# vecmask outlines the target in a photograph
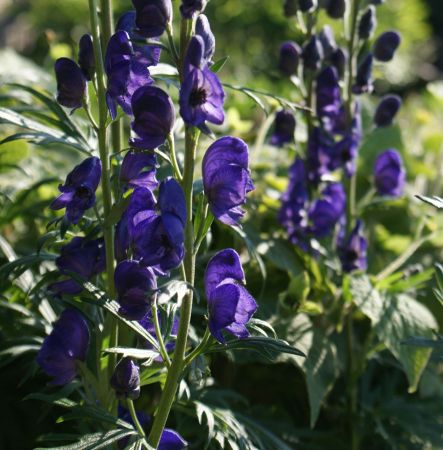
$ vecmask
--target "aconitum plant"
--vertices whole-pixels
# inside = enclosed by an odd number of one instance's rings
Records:
[[[175,24],[172,0],[127,1],[129,10],[118,19],[115,29],[111,2],[105,1],[89,0],[90,34],[82,35],[78,48],[78,62],[65,57],[58,59],[54,66],[57,85],[55,110],[65,115],[62,107],[75,116],[82,110],[91,139],[81,151],[89,155],[68,172],[59,188],[60,194],[49,207],[60,214],[50,225],[60,237],[53,273],[46,292],[59,314],[38,352],[37,362],[51,385],[62,386],[78,383],[80,395],[79,409],[103,417],[111,430],[106,442],[122,448],[178,450],[188,446],[185,438],[167,426],[171,410],[178,403],[179,389],[206,353],[226,350],[242,339],[242,349],[277,345],[280,351],[304,356],[300,351],[272,337],[251,338],[251,324],[259,305],[247,288],[241,253],[231,248],[211,249],[207,254],[210,230],[215,218],[221,228],[240,230],[250,194],[253,190],[248,144],[236,136],[220,136],[208,145],[214,134],[212,124],[223,125],[226,94],[214,59],[216,39],[211,30],[210,19],[203,14],[207,1],[181,1]],[[296,123],[291,113],[281,111],[281,124],[276,127],[277,141],[282,145],[290,140]],[[193,308],[193,301],[200,288],[206,305],[206,313]],[[159,382],[158,396],[148,397],[143,386]],[[200,269],[201,280],[195,278],[197,257],[208,264]],[[158,65],[165,54],[171,63],[164,74]],[[179,22],[181,36],[177,40],[173,32]],[[191,317],[200,324],[198,329],[191,323]],[[87,434],[79,442],[95,438]],[[329,228],[319,220],[318,228]],[[202,181],[196,179],[196,173],[202,173]],[[201,170],[197,167],[201,155]]]

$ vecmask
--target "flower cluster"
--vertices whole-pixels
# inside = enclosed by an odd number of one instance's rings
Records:
[[[311,239],[332,237],[341,260],[343,271],[366,270],[366,242],[363,232],[363,224],[360,220],[352,230],[346,222],[346,204],[348,200],[343,185],[336,180],[341,178],[350,179],[356,175],[358,151],[362,140],[361,108],[358,99],[353,101],[348,90],[344,95],[341,81],[347,68],[353,66],[353,60],[349,64],[347,51],[338,46],[331,28],[326,25],[320,32],[311,36],[301,48],[296,42],[284,42],[280,50],[279,68],[283,75],[293,77],[299,76],[306,90],[313,93],[311,103],[306,106],[315,110],[315,114],[307,112],[308,132],[305,159],[298,157],[289,170],[289,185],[281,199],[282,203],[279,213],[279,220],[287,232],[291,241],[307,251],[312,251]],[[347,74],[353,78],[344,80],[355,95],[373,91],[372,69],[375,60],[385,62],[392,60],[401,40],[397,32],[389,30],[376,38],[371,51],[364,51],[358,57],[359,62],[355,73]],[[374,182],[377,194],[383,196],[401,196],[405,181],[405,173],[400,154],[392,148],[378,155],[374,168]],[[270,140],[271,144],[279,146],[293,143],[296,122],[293,113],[287,110],[282,110],[276,113],[274,130]],[[381,98],[373,119],[376,127],[386,127],[391,125],[401,105],[401,99],[393,94]],[[362,44],[372,38],[376,25],[376,10],[374,5],[370,5],[358,16],[357,37]],[[317,7],[300,1],[298,6],[287,0],[284,9],[285,15],[289,17],[296,15],[298,11],[311,12]],[[345,1],[330,1],[324,7],[331,18],[342,19],[345,11]],[[348,236],[344,235],[346,227],[350,232]]]
[[[145,349],[161,349],[154,362],[167,365],[169,358],[164,351],[173,353],[180,320],[174,312],[166,343],[158,332],[162,315],[157,309],[157,296],[165,277],[176,277],[173,271],[183,265],[186,252],[194,252],[197,245],[193,240],[192,173],[189,186],[189,166],[180,167],[181,160],[175,155],[174,134],[177,113],[168,92],[155,84],[149,70],[160,61],[160,36],[167,31],[172,57],[175,50],[171,37],[172,0],[133,0],[134,10],[124,13],[117,22],[116,30],[107,43],[103,62],[94,53],[94,42],[90,35],[81,37],[78,64],[64,57],[56,62],[57,100],[63,106],[74,109],[84,106],[94,129],[100,133],[109,116],[116,123],[123,113],[130,119],[129,149],[111,154],[111,170],[100,146],[100,157],[90,156],[73,169],[59,188],[61,195],[50,204],[53,210],[66,209],[63,225],[82,232],[63,245],[55,266],[63,278],[48,287],[57,297],[81,295],[87,281],[100,285],[100,274],[106,269],[106,282],[113,287],[106,290],[118,304],[118,314],[123,321],[137,321],[160,345],[139,338],[136,344]],[[211,70],[216,43],[208,19],[202,13],[207,1],[182,1],[180,10],[184,22],[193,22],[192,33],[183,37],[182,61],[177,58],[180,83],[178,91],[179,111],[185,125],[186,147],[190,138],[197,140],[200,131],[210,134],[208,124],[223,124],[225,93],[217,74]],[[239,138],[226,135],[211,144],[203,157],[202,172],[206,220],[214,217],[224,225],[239,226],[247,196],[254,188],[250,174],[248,145]],[[239,255],[231,248],[218,253],[209,261],[205,275],[205,290],[208,303],[208,330],[219,343],[225,343],[223,332],[227,331],[238,339],[250,335],[246,326],[258,306],[244,286],[245,278]],[[38,358],[39,363],[55,384],[67,384],[77,375],[77,361],[85,361],[89,338],[88,326],[77,310],[64,310],[46,339]],[[123,356],[115,367],[109,382],[117,398],[129,405],[135,422],[132,401],[140,396],[141,368],[129,357]],[[107,108],[100,108],[100,124],[96,124],[89,109],[87,94],[87,80],[106,102]],[[175,431],[164,429],[158,449],[181,449],[187,444]],[[291,141],[295,121],[291,115],[292,123],[278,127],[282,143]],[[164,159],[169,151],[173,177],[159,165],[158,154]],[[102,185],[103,215],[95,194],[101,180]],[[97,221],[83,215],[92,208],[96,211]],[[136,428],[147,424],[146,417],[140,416]],[[111,263],[114,255],[117,263],[115,269]],[[122,418],[128,414],[120,410]],[[127,440],[118,444],[126,446]]]

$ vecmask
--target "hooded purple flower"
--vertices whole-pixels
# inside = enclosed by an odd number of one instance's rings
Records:
[[[177,432],[171,429],[165,428],[163,431],[157,450],[183,450],[188,444]],[[118,409],[118,417],[128,423],[134,425],[130,412],[119,404]],[[150,422],[150,417],[142,411],[136,411],[136,415],[140,424],[144,429]],[[128,445],[130,437],[123,438],[118,441],[118,448],[121,450],[125,449]]]
[[[118,103],[126,114],[132,115],[131,100],[132,96],[137,89],[141,87],[152,83],[153,81],[146,66],[146,61],[142,58],[138,58],[134,51],[129,35],[126,31],[119,30],[110,39],[107,47],[105,59],[105,69],[108,79],[108,86],[106,96],[107,105],[113,120],[117,115],[117,105]]]
[[[296,125],[296,121],[294,115],[291,111],[287,110],[279,110],[276,115],[274,125],[274,129],[269,142],[273,145],[280,147],[287,143],[293,142]]]
[[[207,0],[182,0],[182,3],[180,7],[180,11],[183,18],[187,19],[191,19],[194,14],[198,12],[203,12],[206,6],[207,2]]]
[[[346,9],[346,1],[344,0],[328,0],[326,8],[326,11],[330,18],[339,19],[343,17]]]
[[[227,136],[217,140],[209,147],[204,156],[202,163],[202,170],[204,191],[209,203],[210,208],[215,217],[223,223],[230,225],[237,225],[239,220],[243,217],[244,212],[240,206],[246,203],[246,195],[254,189],[253,183],[250,177],[250,172],[248,166],[248,146],[240,139],[235,137]]]
[[[289,184],[287,189],[283,194],[281,200],[282,204],[278,215],[278,219],[281,224],[286,230],[291,242],[306,248],[304,242],[306,238],[307,224],[307,219],[306,208],[309,198],[306,180],[306,174],[305,165],[302,159],[297,158],[289,170]]]
[[[226,249],[217,253],[208,263],[206,268],[204,281],[206,297],[208,301],[209,321],[208,325],[212,335],[221,343],[225,342],[222,332],[224,330],[229,332],[239,338],[244,338],[249,336],[249,332],[245,326],[257,309],[257,305],[254,299],[244,287],[245,279],[239,256],[235,250],[231,249]]]
[[[89,34],[84,34],[81,38],[79,42],[78,63],[86,79],[89,81],[91,80],[95,72],[95,62],[92,36]]]
[[[374,122],[377,127],[386,127],[392,125],[392,123],[401,106],[402,102],[401,98],[396,95],[385,95],[380,101],[376,109],[374,116]]]
[[[363,225],[362,221],[358,220],[354,228],[347,239],[342,239],[338,246],[338,252],[341,262],[343,271],[347,273],[357,270],[365,271],[367,267],[367,242],[362,230]]]
[[[215,44],[216,44],[214,35],[211,30],[210,24],[208,18],[204,14],[200,14],[196,21],[195,29],[195,33],[203,39],[204,43],[204,58],[208,63],[211,62],[213,56],[215,52]]]
[[[370,5],[363,14],[360,19],[358,27],[358,35],[360,39],[364,40],[369,39],[372,35],[376,27],[377,23],[375,7],[372,5]]]
[[[131,150],[126,153],[126,154],[121,165],[120,176],[120,180],[125,190],[127,189],[139,187],[154,190],[158,184],[156,177],[156,157],[154,153]]]
[[[132,43],[134,54],[138,61],[142,61],[147,66],[155,66],[159,63],[161,51],[161,47],[154,45],[143,45],[135,41],[143,41],[144,37],[136,31],[137,26],[135,22],[136,18],[136,11],[128,11],[121,16],[118,21],[116,27],[116,31],[126,31],[128,34]],[[156,39],[152,38],[151,41]]]
[[[330,64],[336,69],[340,79],[342,79],[344,75],[346,65],[348,60],[348,56],[346,51],[345,50],[341,48],[337,48],[337,49],[333,51],[329,58]]]
[[[334,159],[334,142],[323,130],[318,127],[314,127],[310,134],[308,139],[306,168],[307,170],[307,177],[310,182],[317,184],[322,180],[323,176],[328,174],[334,170],[336,165]]]
[[[168,24],[172,19],[172,5],[171,0],[132,0],[132,2],[136,11],[135,23],[137,27],[137,32],[142,36],[151,38],[159,36],[163,34]]]
[[[323,127],[326,131],[335,133],[343,131],[345,124],[345,112],[341,97],[338,74],[334,67],[327,67],[320,72],[316,80],[316,112],[323,125]]]
[[[149,189],[138,187],[136,187],[131,195],[128,206],[122,216],[116,227],[115,240],[115,252],[117,260],[121,261],[128,258],[128,251],[133,245],[135,226],[143,220],[152,216],[156,208],[156,201],[154,195]]]
[[[143,86],[133,93],[131,102],[134,119],[131,125],[132,130],[136,133],[137,137],[129,140],[130,145],[136,148],[152,150],[164,144],[173,127],[175,118],[175,112],[173,103],[171,99],[162,89],[152,86]]]
[[[289,76],[296,75],[299,64],[300,57],[301,53],[301,49],[299,45],[292,41],[288,41],[281,44],[280,50],[278,68],[284,75]]]
[[[122,398],[137,399],[140,395],[140,375],[139,367],[128,357],[123,357],[116,366],[110,381],[111,386],[116,392],[117,397]]]
[[[103,238],[91,240],[81,237],[74,237],[69,243],[61,248],[60,255],[56,260],[56,265],[61,274],[69,276],[69,272],[75,273],[86,280],[90,279],[94,276],[104,271],[105,267],[105,250]],[[70,278],[62,281],[53,283],[47,287],[49,290],[57,294],[67,294],[74,295],[78,294],[83,290],[82,286]]]
[[[401,42],[401,37],[399,33],[395,31],[388,31],[381,34],[377,39],[374,44],[373,48],[373,52],[374,56],[378,61],[387,62],[393,59],[395,53]]]
[[[151,268],[140,265],[137,261],[130,260],[126,260],[119,263],[116,268],[114,276],[117,295],[117,300],[120,304],[119,313],[121,316],[129,320],[141,320],[150,310],[152,298],[156,295],[154,291],[157,287],[156,278]]]
[[[298,0],[298,4],[301,12],[309,12],[313,10],[316,6],[317,5],[317,1],[315,0]]]
[[[316,71],[320,68],[323,57],[324,57],[322,44],[321,43],[317,36],[313,35],[310,39],[303,47],[302,53],[302,57],[304,64],[304,68],[309,70]]]
[[[401,156],[395,149],[389,149],[379,155],[375,161],[374,170],[374,180],[378,195],[397,197],[402,195],[402,194],[406,179],[406,175]]]
[[[184,66],[184,80],[181,86],[179,99],[181,116],[186,124],[198,127],[205,127],[205,121],[215,124],[222,124],[224,120],[224,114],[223,107],[225,96],[222,86],[216,74],[210,70],[204,56],[205,54],[205,47],[204,42],[201,36],[193,36],[190,41],[186,55]]]
[[[60,58],[56,60],[54,67],[57,84],[57,102],[64,107],[71,108],[74,110],[83,106],[83,102],[86,94],[86,79],[80,67],[72,60],[68,58]]]
[[[37,362],[45,373],[53,378],[51,385],[63,385],[72,381],[75,377],[77,373],[76,360],[85,361],[90,339],[89,329],[87,324],[81,313],[74,309],[66,309],[61,314],[59,318],[54,324],[51,333],[46,337],[40,350],[37,356]]]
[[[315,237],[319,238],[324,237],[330,234],[343,215],[346,204],[346,195],[343,187],[341,183],[331,183],[322,190],[320,199],[314,201],[308,213],[308,217],[311,224],[310,231]]]
[[[95,203],[96,198],[95,193],[101,178],[101,162],[99,158],[95,157],[90,157],[85,160],[74,168],[68,175],[64,185],[59,185],[60,196],[51,203],[50,208],[56,210],[66,208],[66,217],[69,222],[76,224],[81,218],[86,210],[92,207]]]
[[[134,255],[143,264],[152,267],[160,273],[164,273],[179,266],[184,256],[184,232],[187,216],[185,200],[183,190],[177,181],[173,178],[168,178],[160,183],[159,196],[159,205],[160,215],[153,210],[146,210],[139,213],[134,217],[133,243]]]
[[[373,60],[373,56],[370,52],[363,60],[359,65],[357,70],[355,82],[352,88],[353,92],[358,95],[364,93],[368,93],[372,92],[373,88],[372,72]]]

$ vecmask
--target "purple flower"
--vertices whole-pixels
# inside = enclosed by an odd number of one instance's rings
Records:
[[[89,81],[91,80],[95,72],[95,62],[93,44],[92,36],[89,34],[84,34],[81,38],[79,42],[78,63],[82,71],[85,78]]]
[[[204,59],[208,62],[210,62],[215,52],[215,39],[214,35],[211,30],[210,24],[207,17],[203,14],[200,14],[196,21],[195,30],[196,34],[202,38],[204,42]]]
[[[56,210],[66,208],[66,217],[69,222],[76,224],[83,215],[86,210],[92,207],[95,203],[95,192],[101,179],[101,162],[99,158],[95,157],[90,157],[85,160],[74,168],[68,175],[64,185],[59,185],[60,196],[51,203],[50,208]]]
[[[396,95],[385,95],[380,101],[376,109],[374,116],[374,122],[377,127],[386,127],[392,125],[392,123],[401,106],[402,102],[401,98]]]
[[[338,166],[335,161],[334,146],[334,141],[329,137],[318,127],[314,127],[308,138],[307,153],[307,161],[306,165],[307,171],[307,177],[310,182],[317,184],[322,180],[323,176],[328,174]]]
[[[395,52],[399,46],[401,42],[401,37],[399,33],[395,31],[388,31],[381,34],[377,39],[374,44],[373,49],[374,57],[378,60],[383,62],[387,62],[393,59]]]
[[[355,83],[352,88],[353,92],[356,94],[368,93],[372,92],[373,88],[372,73],[373,60],[373,56],[370,52],[360,64],[357,70]]]
[[[194,14],[198,12],[203,12],[206,6],[207,2],[207,0],[182,0],[181,7],[180,5],[180,10],[182,17],[187,19],[191,19]]]
[[[230,225],[237,225],[238,221],[243,217],[244,212],[240,206],[246,203],[246,194],[252,191],[254,187],[248,166],[248,147],[241,139],[229,136],[216,140],[207,150],[202,162],[202,170],[204,191],[209,203],[210,208],[215,217],[223,223]]]
[[[157,187],[158,183],[156,176],[156,157],[154,153],[131,150],[126,153],[126,154],[121,165],[120,177],[124,190],[132,188],[140,187],[153,190]]]
[[[298,0],[299,7],[301,12],[309,12],[313,10],[316,7],[317,3],[316,1],[312,0]]]
[[[150,309],[153,297],[156,295],[154,291],[157,287],[156,278],[154,272],[148,267],[140,265],[137,261],[130,260],[126,260],[119,263],[116,267],[114,277],[117,294],[117,300],[120,304],[119,313],[121,316],[129,320],[141,320],[147,313]]]
[[[81,237],[74,237],[69,243],[61,248],[60,255],[56,260],[56,265],[61,274],[69,276],[69,272],[75,273],[86,280],[90,279],[94,276],[104,271],[105,267],[105,250],[103,238],[91,240]],[[83,290],[82,286],[72,279],[69,279],[54,283],[48,286],[49,291],[59,294],[67,294],[74,295],[78,294]]]
[[[132,2],[136,11],[135,23],[137,27],[137,32],[144,37],[156,37],[162,35],[172,18],[172,5],[171,0],[132,0]]]
[[[365,271],[367,267],[367,242],[362,230],[363,225],[362,221],[358,220],[354,228],[347,239],[342,239],[338,246],[338,251],[342,266],[342,270],[347,273],[357,270]]]
[[[298,65],[301,53],[301,49],[298,44],[292,41],[287,41],[282,44],[280,48],[279,62],[278,65],[279,69],[283,74],[287,76],[291,76],[297,74]]]
[[[339,19],[343,17],[346,9],[346,1],[344,0],[328,0],[326,8],[326,11],[330,18]]]
[[[343,186],[339,183],[331,183],[322,190],[320,199],[314,201],[308,213],[308,217],[311,224],[310,231],[315,237],[320,238],[329,235],[344,213],[346,204],[346,195]]]
[[[329,60],[331,65],[336,69],[338,74],[340,78],[343,78],[345,70],[346,65],[348,60],[348,56],[346,51],[342,48],[338,48],[330,55]]]
[[[147,66],[155,66],[159,63],[161,51],[161,47],[154,45],[143,45],[135,41],[143,41],[144,37],[136,31],[136,11],[128,11],[121,16],[118,21],[116,27],[116,31],[126,31],[128,34],[132,43],[134,54],[138,61],[142,61]],[[152,38],[151,41],[156,39]]]
[[[316,80],[316,109],[317,115],[322,123],[323,127],[326,131],[335,133],[343,131],[345,124],[345,110],[342,102],[339,83],[338,73],[334,67],[327,67],[320,72]]]
[[[335,40],[333,31],[331,27],[326,24],[322,29],[318,35],[321,44],[323,49],[323,53],[325,58],[330,58],[331,54],[337,49],[337,45]]]
[[[86,94],[86,79],[79,66],[72,60],[68,58],[60,58],[56,60],[54,67],[57,84],[57,102],[64,107],[71,108],[74,110],[83,106],[83,102]]]
[[[375,161],[374,170],[374,180],[378,195],[397,197],[402,194],[406,179],[406,175],[401,156],[395,149],[389,149],[379,155]]]
[[[302,53],[302,57],[304,64],[305,69],[310,69],[308,70],[316,71],[320,68],[322,59],[324,58],[323,52],[323,48],[320,41],[317,36],[313,35],[310,39],[303,47]]]
[[[110,39],[107,47],[105,59],[105,69],[108,79],[108,84],[106,96],[107,105],[113,120],[117,117],[117,105],[118,103],[126,114],[132,115],[131,100],[132,96],[137,89],[148,84],[152,84],[153,81],[146,66],[146,61],[137,57],[127,32],[120,30],[115,33]]]
[[[302,159],[297,158],[289,170],[289,184],[287,189],[283,194],[281,200],[282,204],[278,215],[278,219],[281,224],[287,231],[289,238],[292,243],[300,245],[304,247],[304,242],[306,238],[307,224],[307,219],[306,208],[309,198],[306,182],[306,172],[305,165]]]
[[[131,103],[134,119],[131,124],[132,129],[138,137],[130,139],[130,145],[136,148],[153,150],[158,147],[164,144],[173,127],[175,118],[175,112],[173,103],[170,97],[160,88],[146,85],[136,90],[132,97]]]
[[[273,133],[270,139],[270,144],[280,147],[287,143],[293,142],[296,125],[296,121],[294,116],[292,112],[288,110],[281,110],[276,113]]]
[[[85,361],[90,339],[89,329],[87,324],[81,313],[74,309],[66,309],[61,314],[59,318],[54,324],[51,333],[46,337],[40,350],[37,356],[37,362],[45,373],[53,378],[51,385],[63,385],[72,381],[75,377],[77,373],[76,360]]]
[[[140,395],[140,378],[139,367],[128,357],[123,357],[116,366],[110,381],[111,386],[116,392],[117,397],[122,398],[137,399]]]
[[[360,19],[358,26],[358,35],[360,39],[364,40],[369,39],[372,35],[376,27],[377,23],[375,7],[372,5],[370,5],[363,14]]]
[[[209,68],[207,62],[204,58],[205,52],[205,46],[202,37],[198,36],[193,36],[189,44],[184,65],[184,80],[181,86],[179,102],[180,104],[180,113],[186,124],[198,127],[205,127],[205,121],[215,124],[222,124],[224,120],[224,114],[223,107],[225,96],[222,86],[217,76]]]
[[[143,214],[143,219],[134,224],[133,239],[134,256],[140,260],[142,264],[152,267],[161,273],[164,273],[179,266],[184,256],[184,232],[187,214],[183,190],[176,180],[172,178],[168,178],[160,184],[159,195],[159,203],[160,215],[153,210],[147,210],[135,216],[136,221],[138,215]]]
[[[224,330],[229,332],[239,338],[244,338],[250,335],[245,326],[257,309],[257,305],[254,299],[244,287],[245,279],[239,256],[235,250],[231,249],[226,249],[219,252],[211,258],[206,268],[204,281],[206,297],[208,301],[209,321],[208,325],[211,333],[221,344],[225,342],[222,332]]]

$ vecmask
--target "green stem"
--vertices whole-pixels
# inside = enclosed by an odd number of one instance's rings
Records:
[[[167,141],[168,143],[170,160],[172,165],[175,177],[179,180],[180,184],[183,180],[183,177],[177,160],[176,155],[174,139],[173,133],[171,132],[167,137]]]
[[[184,368],[184,362],[188,333],[192,310],[193,295],[193,291],[189,290],[182,302],[179,327],[174,355],[171,364],[151,431],[148,440],[149,444],[157,449],[158,444],[169,415],[175,396],[180,378]],[[199,132],[196,128],[186,127],[185,134],[185,160],[184,173],[182,185],[184,190],[187,210],[187,220],[185,230],[185,246],[184,269],[186,276],[186,281],[191,284],[194,284],[195,264],[195,258],[193,250],[194,242],[194,234],[192,218],[193,188],[195,154]]]
[[[137,430],[141,437],[145,438],[145,433],[137,417],[137,416],[134,405],[133,400],[128,398],[127,401],[127,405],[133,422]]]
[[[189,353],[185,359],[185,364],[186,366],[190,364],[206,347],[207,345],[211,340],[211,334],[209,328],[207,328],[204,335],[202,339],[195,349],[190,353]]]
[[[347,363],[347,381],[348,393],[347,397],[348,407],[348,422],[350,441],[349,440],[351,450],[357,450],[358,448],[357,417],[357,389],[355,375],[354,351],[355,352],[353,341],[354,338],[353,333],[353,321],[352,317],[353,311],[351,306],[347,316],[346,331],[347,355],[348,358]]]
[[[166,28],[170,52],[173,58],[175,64],[178,65],[178,64],[180,57],[176,48],[173,37],[173,31],[172,24],[170,23],[169,22]]]
[[[160,353],[164,362],[169,369],[171,363],[163,338],[158,318],[157,299],[156,297],[151,305],[152,317],[153,321],[156,335],[159,346]]]

